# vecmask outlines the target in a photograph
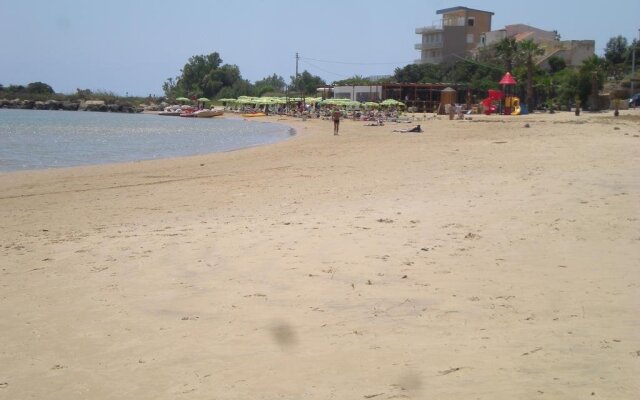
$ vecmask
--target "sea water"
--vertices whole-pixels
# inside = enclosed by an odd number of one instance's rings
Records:
[[[249,122],[238,118],[185,118],[154,115],[67,111],[21,110],[0,109],[0,172],[123,162],[175,157],[226,151],[278,142],[288,138],[294,133],[289,127],[279,124],[253,121]]]

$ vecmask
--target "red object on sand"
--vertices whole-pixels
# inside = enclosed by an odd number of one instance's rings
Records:
[[[514,85],[516,84],[516,80],[513,77],[508,71],[502,78],[499,83],[501,85]]]
[[[488,92],[488,97],[482,101],[484,107],[484,111],[487,116],[497,111],[497,107],[492,103],[496,102],[500,102],[503,98],[505,94],[501,91],[497,90],[491,90],[491,88]]]

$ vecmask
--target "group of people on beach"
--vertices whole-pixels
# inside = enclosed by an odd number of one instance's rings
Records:
[[[332,110],[331,118],[333,119],[334,135],[339,135],[339,128],[340,122],[342,115],[342,111],[337,107]],[[410,129],[394,130],[394,132],[402,132],[419,133],[423,132],[420,124]],[[369,124],[369,126],[382,126],[383,124],[381,120],[375,124]]]

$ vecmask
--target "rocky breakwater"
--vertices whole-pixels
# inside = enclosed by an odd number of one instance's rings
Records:
[[[54,100],[39,101],[15,99],[0,99],[0,108],[21,109],[50,110],[83,111],[133,113],[140,112],[143,110],[131,105],[125,104],[106,104],[105,101],[99,100],[66,101]]]

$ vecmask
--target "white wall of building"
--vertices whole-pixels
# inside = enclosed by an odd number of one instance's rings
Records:
[[[354,86],[337,86],[333,88],[334,98],[343,99],[347,99],[355,101],[380,101],[382,94],[382,87],[377,85],[365,86],[360,86],[356,85]]]

